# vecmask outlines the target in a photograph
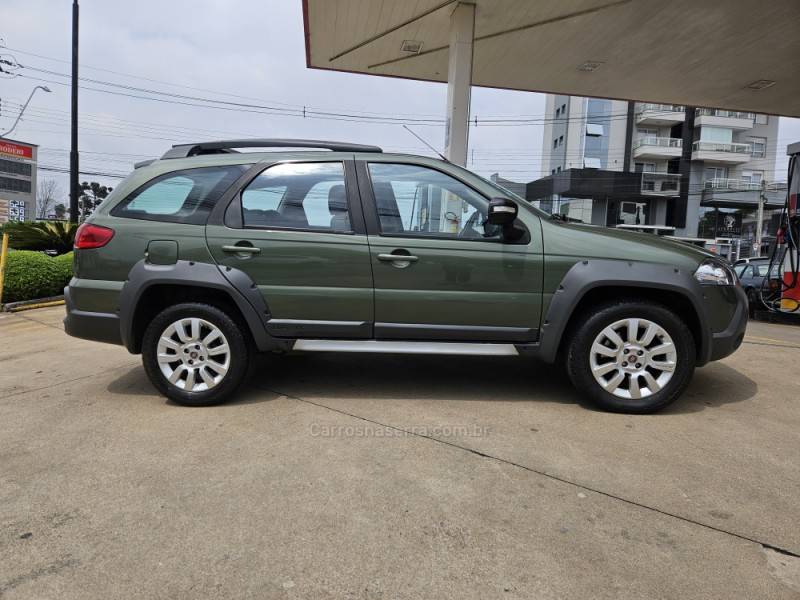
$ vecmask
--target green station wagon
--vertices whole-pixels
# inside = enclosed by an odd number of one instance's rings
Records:
[[[564,222],[492,183],[446,161],[417,156],[384,153],[378,147],[304,140],[238,140],[173,146],[161,159],[140,164],[77,231],[74,276],[66,290],[66,332],[77,337],[124,345],[131,353],[141,353],[147,374],[158,391],[182,405],[207,405],[228,399],[244,381],[254,352],[323,351],[526,356],[562,365],[585,398],[608,410],[640,413],[656,411],[678,398],[697,367],[729,355],[741,344],[747,321],[747,299],[730,267],[710,252],[655,236]]]

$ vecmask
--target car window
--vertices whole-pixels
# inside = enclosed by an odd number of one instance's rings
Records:
[[[747,270],[747,266],[748,265],[744,264],[743,265],[739,265],[735,266],[734,270],[736,274],[739,278],[743,277],[746,270]]]
[[[219,198],[250,165],[228,165],[226,166],[195,168],[172,172],[155,178],[131,194],[111,211],[112,215],[121,217],[195,224],[204,224],[211,209]]]
[[[311,230],[326,230],[334,232],[352,232],[347,198],[343,163],[339,162],[321,163],[284,163],[275,165],[262,172],[243,190],[241,196],[244,227],[277,228]]]
[[[419,165],[380,163],[368,163],[381,231],[386,234],[395,234],[417,237],[439,237],[459,239],[498,240],[501,236],[500,228],[486,223],[489,200],[461,182],[437,170]]]
[[[769,264],[761,264],[756,267],[758,276],[763,277],[767,275],[769,268]],[[770,273],[770,277],[779,277],[779,269],[778,265],[773,265],[772,269]]]

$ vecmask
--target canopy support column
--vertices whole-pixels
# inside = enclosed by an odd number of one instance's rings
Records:
[[[472,73],[475,18],[475,4],[459,2],[451,14],[450,21],[447,108],[447,116],[445,136],[445,155],[450,162],[466,167]]]

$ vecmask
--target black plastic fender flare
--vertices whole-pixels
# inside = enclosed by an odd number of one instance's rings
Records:
[[[577,305],[590,290],[603,287],[618,287],[655,289],[679,293],[691,303],[700,324],[700,343],[697,349],[697,365],[701,366],[709,361],[711,348],[711,333],[707,323],[702,287],[695,279],[692,273],[674,266],[654,263],[607,259],[590,259],[579,261],[569,269],[553,296],[542,324],[537,356],[547,362],[555,362],[562,337]]]
[[[145,291],[153,285],[182,285],[220,290],[226,293],[236,305],[246,321],[258,350],[265,351],[285,348],[286,340],[279,340],[269,335],[266,329],[266,323],[270,317],[269,310],[263,297],[250,277],[244,272],[234,268],[209,263],[181,260],[169,265],[158,265],[149,263],[143,258],[132,267],[121,290],[119,304],[120,330],[122,342],[131,353],[137,352],[133,329],[134,317],[140,300]]]

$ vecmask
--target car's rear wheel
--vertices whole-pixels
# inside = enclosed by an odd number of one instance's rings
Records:
[[[185,303],[166,308],[154,318],[145,331],[142,347],[143,363],[148,376],[155,387],[163,394],[178,403],[189,406],[205,406],[220,403],[234,393],[245,379],[249,362],[248,345],[238,325],[228,314],[216,307],[198,303]]]
[[[676,400],[687,386],[693,373],[696,359],[694,339],[688,328],[680,318],[666,307],[644,301],[621,301],[601,307],[576,329],[569,343],[567,365],[571,380],[592,402],[605,409],[618,412],[645,413],[657,411]]]

